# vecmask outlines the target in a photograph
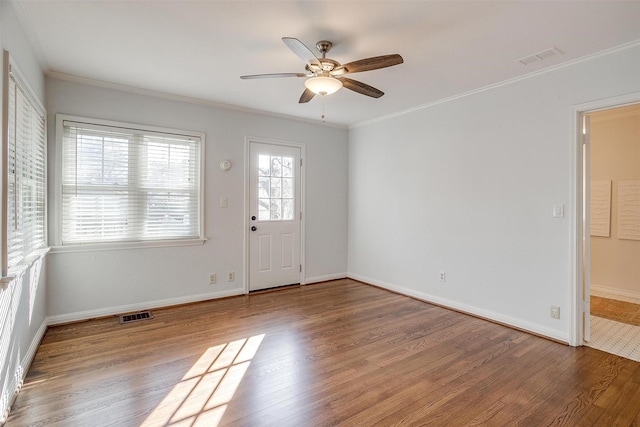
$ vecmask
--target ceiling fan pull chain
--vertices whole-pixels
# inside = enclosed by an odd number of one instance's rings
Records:
[[[321,117],[323,125],[325,122],[326,124],[325,117],[325,98],[323,95],[321,98],[322,109],[322,113]]]

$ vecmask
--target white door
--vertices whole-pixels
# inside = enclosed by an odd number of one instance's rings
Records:
[[[249,229],[249,291],[300,283],[301,269],[300,257],[301,249],[300,241],[301,217],[301,181],[300,177],[301,163],[301,151],[299,147],[254,142],[250,142],[249,153]]]

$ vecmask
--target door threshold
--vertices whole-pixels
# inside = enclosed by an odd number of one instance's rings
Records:
[[[272,292],[288,289],[292,288],[301,287],[301,283],[297,283],[295,284],[283,285],[270,288],[251,291],[249,291],[249,295],[253,295]]]

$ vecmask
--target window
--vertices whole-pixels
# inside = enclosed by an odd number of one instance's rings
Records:
[[[116,242],[152,242],[171,240],[202,240],[201,162],[204,138],[202,134],[67,116],[58,116],[58,132],[62,134],[61,149],[60,227],[59,240],[61,245]]]
[[[271,221],[294,220],[294,196],[293,157],[279,156],[273,156],[264,154],[260,154],[258,158],[258,219],[261,221]]]
[[[14,275],[26,265],[46,244],[46,165],[45,120],[46,112],[5,50],[4,57],[5,69],[4,73],[6,93],[3,100],[7,119],[3,129],[5,137],[3,152],[3,182],[6,187],[6,196],[2,201],[2,277]]]

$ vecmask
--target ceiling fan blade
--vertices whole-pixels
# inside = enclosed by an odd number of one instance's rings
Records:
[[[304,61],[311,64],[321,67],[319,60],[313,52],[299,40],[295,38],[287,37],[283,37],[282,39],[285,44],[298,56]]]
[[[312,91],[308,89],[305,89],[305,90],[302,94],[299,100],[299,103],[306,103],[310,101],[315,95],[316,94]]]
[[[353,73],[374,70],[388,67],[404,63],[401,55],[397,54],[392,54],[390,55],[386,55],[368,58],[355,61],[345,64],[335,70],[333,74],[339,75],[340,74]],[[340,71],[344,70],[344,72]]]
[[[273,73],[269,74],[265,74],[249,75],[240,76],[241,79],[250,79],[271,78],[294,77],[307,77],[308,75],[309,74],[301,73]]]
[[[344,77],[337,77],[342,82],[344,87],[351,90],[361,94],[375,98],[378,98],[384,95],[385,93],[371,86],[361,82]]]

